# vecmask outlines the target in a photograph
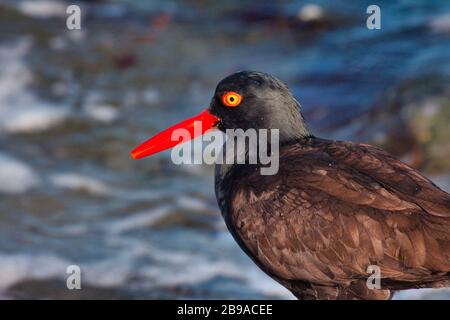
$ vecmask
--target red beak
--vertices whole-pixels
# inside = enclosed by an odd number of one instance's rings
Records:
[[[132,150],[131,155],[134,159],[138,159],[149,156],[175,146],[181,142],[181,141],[186,142],[186,140],[172,140],[172,133],[178,129],[186,129],[190,134],[191,139],[193,139],[200,135],[202,135],[208,130],[214,127],[220,120],[220,119],[210,113],[206,109],[198,115],[183,121],[159,133]],[[201,122],[201,130],[194,130],[195,124]]]

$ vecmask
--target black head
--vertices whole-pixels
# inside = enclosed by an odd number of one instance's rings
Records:
[[[231,75],[221,81],[218,85],[208,110],[203,111],[197,115],[181,122],[161,132],[143,143],[131,152],[133,158],[137,159],[154,154],[172,147],[187,140],[186,139],[174,140],[172,136],[177,130],[181,129],[188,133],[189,139],[194,138],[212,128],[216,127],[223,131],[227,129],[241,129],[245,131],[249,129],[279,129],[279,142],[286,142],[309,136],[309,134],[300,111],[300,106],[284,83],[272,76],[264,73],[248,71],[243,71]],[[196,130],[196,123],[201,123],[200,129]]]
[[[242,71],[233,74],[225,78],[217,85],[214,96],[209,107],[209,112],[221,119],[219,126],[220,130],[233,129],[241,129],[246,130],[251,128],[258,129],[279,129],[280,137],[281,142],[307,136],[309,135],[307,128],[300,110],[300,105],[295,99],[286,85],[278,79],[268,74],[259,72],[249,71]],[[241,100],[237,106],[227,106],[223,100],[225,93],[237,93]],[[231,97],[232,100],[237,98]]]

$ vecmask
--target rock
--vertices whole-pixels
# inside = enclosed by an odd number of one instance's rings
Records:
[[[369,114],[358,120],[362,124],[358,134],[362,137],[360,141],[369,141],[380,146],[415,167],[430,173],[437,174],[450,172],[450,79],[433,75],[419,79],[404,82],[388,92],[376,103]]]

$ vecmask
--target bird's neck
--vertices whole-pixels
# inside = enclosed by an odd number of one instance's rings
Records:
[[[283,104],[288,107],[281,112],[272,113],[270,117],[270,128],[279,128],[279,139],[280,145],[296,140],[304,138],[311,136],[301,111],[301,107],[299,102],[291,96],[291,99]]]
[[[287,144],[293,141],[295,141],[310,137],[311,134],[303,119],[303,117],[300,112],[297,118],[291,118],[289,122],[287,122],[285,126],[279,130],[279,141],[280,145]]]

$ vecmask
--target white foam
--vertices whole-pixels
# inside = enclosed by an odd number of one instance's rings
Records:
[[[4,295],[4,290],[16,283],[26,279],[43,279],[55,276],[63,277],[65,274],[66,267],[71,264],[65,260],[49,254],[38,254],[34,255],[30,254],[6,254],[2,253],[0,256],[0,298],[3,293]]]
[[[106,123],[111,123],[117,119],[118,117],[118,113],[117,109],[111,106],[107,105],[88,105],[83,108],[84,111],[86,115],[90,117],[90,118],[99,122]]]
[[[106,287],[125,287],[128,279],[133,275],[132,258],[128,259],[128,255],[120,255],[113,258],[87,264],[82,266],[82,272],[84,272],[84,280],[90,284]]]
[[[83,107],[83,111],[87,116],[96,121],[104,123],[111,123],[118,118],[119,114],[117,109],[103,102],[103,96],[98,92],[91,92],[86,98]]]
[[[188,209],[198,211],[203,211],[209,209],[209,208],[205,202],[195,198],[191,197],[183,196],[179,196],[176,201],[177,205],[184,209]]]
[[[82,173],[68,171],[70,172],[58,172],[50,174],[48,178],[52,185],[58,188],[77,191],[86,191],[95,195],[104,196],[123,199],[125,201],[152,201],[164,198],[165,194],[164,192],[151,189],[125,189],[117,188],[111,183],[103,181],[100,178]],[[196,204],[190,203],[191,206]]]
[[[100,195],[105,195],[111,193],[110,188],[106,184],[99,180],[90,176],[87,176],[82,174],[70,172],[61,173],[53,174],[49,177],[52,184],[60,188],[68,189],[72,190],[81,191],[87,191],[93,194]]]
[[[164,192],[153,189],[137,189],[139,190],[127,189],[122,190],[120,189],[113,189],[115,190],[111,190],[111,194],[109,195],[116,197],[121,198],[128,201],[151,201],[161,199],[163,199],[166,195]]]
[[[20,12],[26,15],[33,17],[40,18],[61,17],[66,15],[66,9],[68,4],[62,1],[40,0],[34,0],[30,1],[20,1],[17,7]]]
[[[152,282],[155,286],[169,286],[195,284],[207,281],[219,276],[223,276],[235,278],[242,274],[242,270],[232,263],[224,261],[214,261],[198,255],[188,254],[183,254],[182,258],[180,263],[165,264],[154,266],[150,266],[140,273],[150,278]],[[171,252],[171,255],[176,255],[176,252]],[[178,253],[179,257],[177,258],[181,258],[180,253]]]
[[[68,117],[69,113],[68,107],[63,107],[39,101],[29,92],[28,87],[33,78],[32,74],[22,59],[30,49],[32,41],[28,38],[21,38],[15,43],[0,47],[0,68],[2,71],[0,74],[0,131],[11,133],[27,133],[45,130],[62,122]]]
[[[15,194],[26,192],[39,184],[39,179],[37,175],[31,167],[25,163],[11,156],[4,154],[0,153],[0,193]]]
[[[29,105],[21,104],[25,102],[25,96],[19,103],[6,110],[0,110],[0,128],[9,133],[32,133],[46,130],[59,124],[67,118],[68,112],[69,111],[49,105],[33,101],[29,101]]]
[[[109,232],[115,234],[122,233],[130,230],[139,229],[146,227],[152,226],[156,222],[162,218],[168,215],[171,211],[171,206],[163,206],[155,209],[148,210],[132,214],[124,218],[122,217],[107,224],[104,228]]]

